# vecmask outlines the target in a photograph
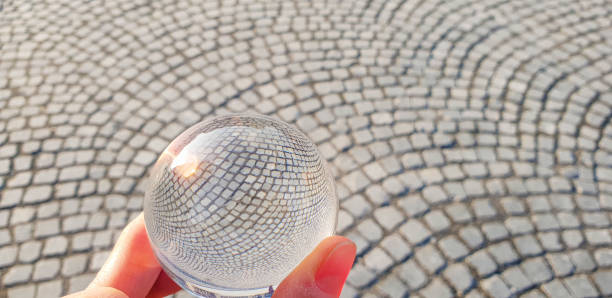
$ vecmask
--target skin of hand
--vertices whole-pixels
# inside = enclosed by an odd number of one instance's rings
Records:
[[[125,227],[106,262],[88,287],[83,291],[66,296],[72,298],[95,297],[107,298],[140,297],[163,297],[178,292],[181,288],[170,279],[159,265],[151,247],[145,228],[143,215],[141,214]],[[325,239],[280,283],[272,298],[298,297],[329,298],[339,296],[345,281],[352,266],[356,252],[355,244],[348,239],[340,236],[333,236]]]

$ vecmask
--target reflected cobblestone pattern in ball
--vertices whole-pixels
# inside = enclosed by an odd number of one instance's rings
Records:
[[[214,293],[215,289],[227,291],[236,296],[246,295],[246,290],[261,292],[251,294],[266,294],[270,286],[277,286],[304,257],[310,253],[320,241],[334,233],[338,208],[333,179],[314,144],[300,131],[280,121],[267,117],[248,115],[221,116],[195,125],[175,139],[163,153],[153,168],[145,199],[145,219],[148,233],[159,261],[178,282],[189,289],[203,289]]]
[[[85,288],[99,269],[123,225],[141,211],[148,171],[169,142],[190,126],[215,115],[246,112],[266,114],[297,126],[317,145],[335,177],[340,204],[337,231],[358,243],[358,257],[343,292],[344,297],[455,296],[611,296],[612,239],[610,235],[612,202],[612,2],[593,0],[467,0],[227,1],[168,0],[154,1],[3,1],[0,14],[0,297],[52,296]]]

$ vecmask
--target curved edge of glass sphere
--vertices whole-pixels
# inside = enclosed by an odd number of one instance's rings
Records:
[[[206,284],[207,286],[203,285],[201,281],[187,280],[187,278],[180,277],[174,274],[175,270],[181,270],[170,265],[164,257],[154,249],[154,252],[161,266],[168,276],[183,289],[192,295],[198,297],[212,298],[231,297],[267,298],[271,298],[278,285],[270,286],[266,288],[242,289],[233,289],[211,286],[213,285]]]
[[[149,237],[155,254],[160,264],[168,275],[179,285],[188,292],[195,296],[204,297],[270,297],[278,284],[265,285],[264,287],[250,288],[229,288],[222,286],[212,284],[197,277],[191,275],[175,265],[157,248],[151,237]],[[337,224],[337,216],[339,209],[339,201],[337,197],[334,179],[326,161],[314,143],[303,132],[291,125],[267,116],[250,114],[230,114],[232,115],[219,116],[200,122],[192,126],[182,133],[168,145],[164,152],[171,151],[175,154],[182,150],[192,137],[197,134],[198,129],[210,122],[229,117],[247,117],[269,121],[276,123],[281,123],[290,127],[303,138],[309,141],[314,147],[322,164],[323,170],[327,177],[326,177],[334,203],[330,207],[335,208],[330,212],[334,214],[333,223],[333,228],[324,234],[328,236],[334,235]],[[157,161],[153,169],[154,170],[163,158],[163,153]],[[147,233],[149,234],[148,224],[144,224],[147,228]],[[145,223],[147,222],[147,215],[145,211]],[[300,263],[293,264],[293,269]]]

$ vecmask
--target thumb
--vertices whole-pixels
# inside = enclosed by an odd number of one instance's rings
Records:
[[[310,255],[308,255],[278,287],[273,296],[275,298],[293,297],[300,298],[330,298],[339,296],[354,261],[356,252],[356,246],[352,241],[344,237],[338,236],[333,236],[325,239],[318,245]]]

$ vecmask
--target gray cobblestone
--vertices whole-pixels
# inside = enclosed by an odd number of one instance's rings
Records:
[[[108,230],[104,230],[106,231],[101,231],[97,232],[94,234],[92,243],[94,247],[99,248],[105,248],[110,246],[112,241],[112,231]]]
[[[510,217],[505,221],[505,225],[512,235],[519,235],[523,234],[532,233],[534,230],[533,226],[529,220],[527,218],[523,217]]]
[[[25,223],[27,224],[22,224],[18,225],[13,228],[13,240],[17,243],[21,243],[32,239],[33,225],[30,223]]]
[[[440,240],[439,240],[438,244],[442,251],[448,258],[456,260],[460,260],[468,254],[468,249],[454,236],[449,236]]]
[[[377,287],[385,296],[392,297],[400,297],[404,296],[407,292],[407,287],[395,276],[392,275],[387,277],[378,284]]]
[[[4,229],[0,230],[0,245],[5,245],[11,243],[12,238],[9,230],[7,229]]]
[[[61,274],[67,277],[74,276],[81,273],[85,271],[88,259],[85,255],[80,254],[78,255],[73,255],[68,257],[63,260],[61,268]]]
[[[43,237],[56,235],[60,232],[59,225],[59,221],[56,217],[52,219],[44,220],[36,222],[36,224],[34,230],[34,236],[37,237]]]
[[[65,218],[62,222],[62,231],[66,233],[70,233],[84,230],[87,224],[88,219],[88,215],[75,215],[73,216],[69,216]]]
[[[513,267],[508,269],[503,272],[502,277],[505,281],[507,285],[509,285],[511,292],[515,293],[519,293],[523,292],[532,286],[533,284],[523,272],[519,267]]]
[[[381,242],[381,246],[397,261],[401,261],[412,254],[412,249],[400,236],[396,234],[392,234],[384,238]]]
[[[606,214],[602,212],[588,212],[590,213],[586,213],[582,214],[581,219],[585,225],[590,227],[605,228],[610,226],[610,222],[607,214]]]
[[[581,273],[593,271],[597,267],[589,252],[585,250],[575,250],[570,253],[570,257],[572,261],[576,268],[577,272]]]
[[[369,240],[370,241],[379,241],[382,237],[383,235],[383,231],[378,224],[376,224],[373,220],[369,219],[367,219],[363,221],[357,226],[357,229],[363,237]]]
[[[499,265],[507,265],[515,263],[519,260],[518,256],[515,251],[509,243],[510,242],[504,242],[488,246],[488,250]]]
[[[451,284],[455,290],[459,294],[464,294],[472,288],[475,282],[475,281],[469,270],[465,265],[461,264],[453,264],[444,271],[444,275],[446,279],[450,281]]]
[[[429,240],[431,233],[419,220],[415,219],[410,219],[404,224],[399,228],[400,233],[413,245],[419,245]]]
[[[16,188],[14,187],[22,187],[28,185],[31,181],[32,177],[32,173],[30,172],[22,172],[15,174],[12,178],[8,179],[6,183],[8,187]]]
[[[403,165],[406,169],[411,169],[418,168],[424,165],[424,163],[422,159],[418,153],[407,153],[402,156],[401,161]]]
[[[445,208],[446,212],[454,222],[459,223],[467,223],[471,221],[472,221],[472,216],[470,212],[465,205],[456,203],[450,205]]]
[[[59,259],[44,259],[36,263],[32,277],[33,280],[38,281],[44,280],[48,280],[56,276],[60,269],[60,263]]]
[[[36,288],[36,296],[37,298],[48,297],[58,297],[62,295],[63,287],[62,283],[59,279],[55,281],[51,281],[39,283]],[[24,297],[26,296],[21,296]]]
[[[374,215],[378,223],[380,223],[384,229],[388,231],[393,230],[403,221],[403,216],[395,207],[391,206],[387,206],[385,207],[378,208],[374,211]]]
[[[94,253],[90,260],[90,264],[89,269],[95,271],[100,269],[104,264],[108,257],[110,253],[109,251],[102,251]]]
[[[612,272],[610,271],[601,271],[594,273],[593,278],[595,283],[598,287],[602,295],[607,296],[612,295],[612,286],[610,282],[611,279],[612,281]]]
[[[488,278],[482,281],[482,286],[484,291],[491,296],[497,298],[507,297],[511,297],[512,293],[508,287],[501,279],[497,274],[493,276]]]
[[[65,254],[67,250],[68,245],[68,241],[66,237],[61,235],[59,236],[53,237],[46,240],[45,243],[42,253],[45,256],[52,256]]]
[[[28,281],[32,273],[32,265],[28,264],[24,265],[18,265],[10,268],[2,278],[3,284],[10,286],[26,282]]]
[[[339,210],[338,215],[338,220],[336,228],[336,232],[338,233],[342,233],[343,232],[354,223],[355,219],[349,213],[344,210]]]
[[[553,274],[545,260],[542,258],[537,258],[535,259],[530,259],[522,263],[521,267],[529,279],[531,281],[537,284],[542,284],[552,279],[553,278]]]
[[[80,291],[85,289],[94,278],[95,274],[91,273],[93,274],[86,274],[70,278],[69,283],[68,292],[72,293]]]
[[[537,235],[540,242],[545,250],[548,251],[554,252],[555,251],[559,251],[563,249],[563,245],[561,243],[560,236],[558,233],[554,232],[548,232],[546,233],[540,233]]]
[[[428,286],[421,291],[422,294],[426,297],[453,297],[451,290],[445,283],[438,279],[434,279]]]
[[[594,286],[586,277],[582,276],[574,276],[568,278],[564,281],[572,295],[576,297],[594,297],[600,295]]]
[[[472,249],[475,249],[481,247],[484,243],[484,237],[480,231],[480,230],[472,226],[468,226],[468,227],[463,228],[459,231],[459,235],[464,242]]]
[[[9,215],[10,211],[8,210],[0,210],[0,227],[5,227],[8,225],[9,219]]]
[[[350,285],[357,287],[362,287],[370,283],[375,279],[376,275],[361,264],[356,264],[353,268],[349,274],[347,281]]]
[[[45,201],[51,198],[52,193],[52,189],[50,186],[46,185],[43,185],[39,186],[29,187],[26,191],[22,200],[26,203],[36,203]]]
[[[79,233],[75,234],[72,238],[71,245],[72,250],[76,252],[84,251],[88,250],[92,247],[93,233],[91,232],[81,232],[83,233]]]
[[[449,197],[442,188],[442,187],[435,185],[436,186],[431,186],[425,187],[422,191],[423,196],[429,203],[433,205],[440,204],[449,200]]]
[[[501,200],[501,203],[506,213],[512,215],[521,215],[525,213],[526,209],[524,203],[516,198],[512,197],[508,197]]]
[[[578,217],[573,214],[564,212],[561,212],[557,214],[557,219],[560,224],[562,228],[567,228],[565,229],[571,228],[575,228],[579,227],[580,223]]]
[[[477,218],[482,219],[487,219],[495,217],[497,214],[497,212],[495,208],[489,200],[484,199],[482,200],[477,200],[472,202],[472,207]]]
[[[419,171],[419,175],[423,181],[427,184],[432,184],[439,183],[445,180],[441,172],[438,168],[428,168]]]
[[[554,280],[542,286],[542,287],[545,293],[550,297],[572,297],[568,291],[562,283],[558,280]]]
[[[364,257],[364,262],[366,267],[370,268],[374,272],[378,274],[387,270],[394,264],[393,259],[386,254],[382,249],[378,248],[374,248],[374,249],[367,253]]]
[[[59,177],[59,181],[68,181],[79,180],[85,178],[86,178],[87,172],[87,168],[84,166],[70,166],[72,167],[67,167],[60,170]]]
[[[33,218],[35,213],[35,209],[30,207],[21,207],[23,208],[19,208],[13,209],[13,210],[10,221],[10,224],[13,225],[19,224],[31,221]]]
[[[429,244],[420,249],[416,250],[415,257],[419,264],[431,274],[438,273],[446,265],[446,261],[437,249],[431,244]]]
[[[576,247],[580,246],[584,241],[584,237],[583,237],[581,232],[577,230],[567,230],[562,233],[562,238],[564,243],[569,247],[575,248]]]
[[[442,211],[438,210],[433,210],[435,211],[430,212],[424,216],[424,218],[428,226],[435,232],[441,232],[447,230],[451,225],[450,220],[446,217]]]
[[[513,242],[518,251],[520,255],[526,257],[539,255],[543,252],[542,248],[535,237],[531,235],[524,235],[517,237],[513,238]]]
[[[610,233],[608,229],[589,229],[584,232],[587,242],[595,246],[602,246],[612,244],[612,239],[610,235]]]
[[[60,215],[64,216],[69,215],[76,214],[74,213],[78,212],[80,203],[79,200],[75,199],[67,199],[69,200],[64,200],[61,202],[60,209]]]
[[[4,247],[0,247],[0,268],[2,268],[10,265],[14,263],[16,263],[15,262],[17,258],[17,254],[18,250],[16,246],[2,246]]]
[[[423,181],[414,174],[412,173],[404,173],[399,176],[399,178],[403,185],[405,185],[407,189],[412,190],[417,190],[421,189],[424,185]]]
[[[429,210],[428,206],[419,196],[413,195],[400,200],[398,204],[404,211],[409,216],[414,216],[422,214]]]
[[[600,248],[595,251],[594,256],[595,259],[598,265],[602,267],[607,267],[612,266],[612,249],[606,248]]]
[[[28,297],[33,297],[36,289],[34,285],[23,285],[25,286],[21,286],[10,288],[8,291],[8,296],[9,298]]]
[[[532,220],[535,224],[537,230],[542,231],[559,230],[560,226],[553,214],[537,214],[532,216]]]
[[[41,253],[42,243],[38,241],[29,241],[22,244],[21,245],[19,251],[19,261],[21,262],[30,263],[35,261],[39,258]]]
[[[359,218],[369,213],[372,209],[370,205],[363,196],[358,194],[353,196],[342,203],[342,208],[346,209],[350,213],[357,218]]]
[[[551,266],[556,276],[562,276],[560,277],[566,276],[574,272],[575,268],[574,264],[571,261],[570,257],[564,254],[560,253],[553,254],[546,254],[546,258],[548,262]]]
[[[410,260],[400,265],[397,271],[399,277],[408,285],[411,290],[416,290],[422,287],[427,283],[428,279],[426,273],[412,260]]]

